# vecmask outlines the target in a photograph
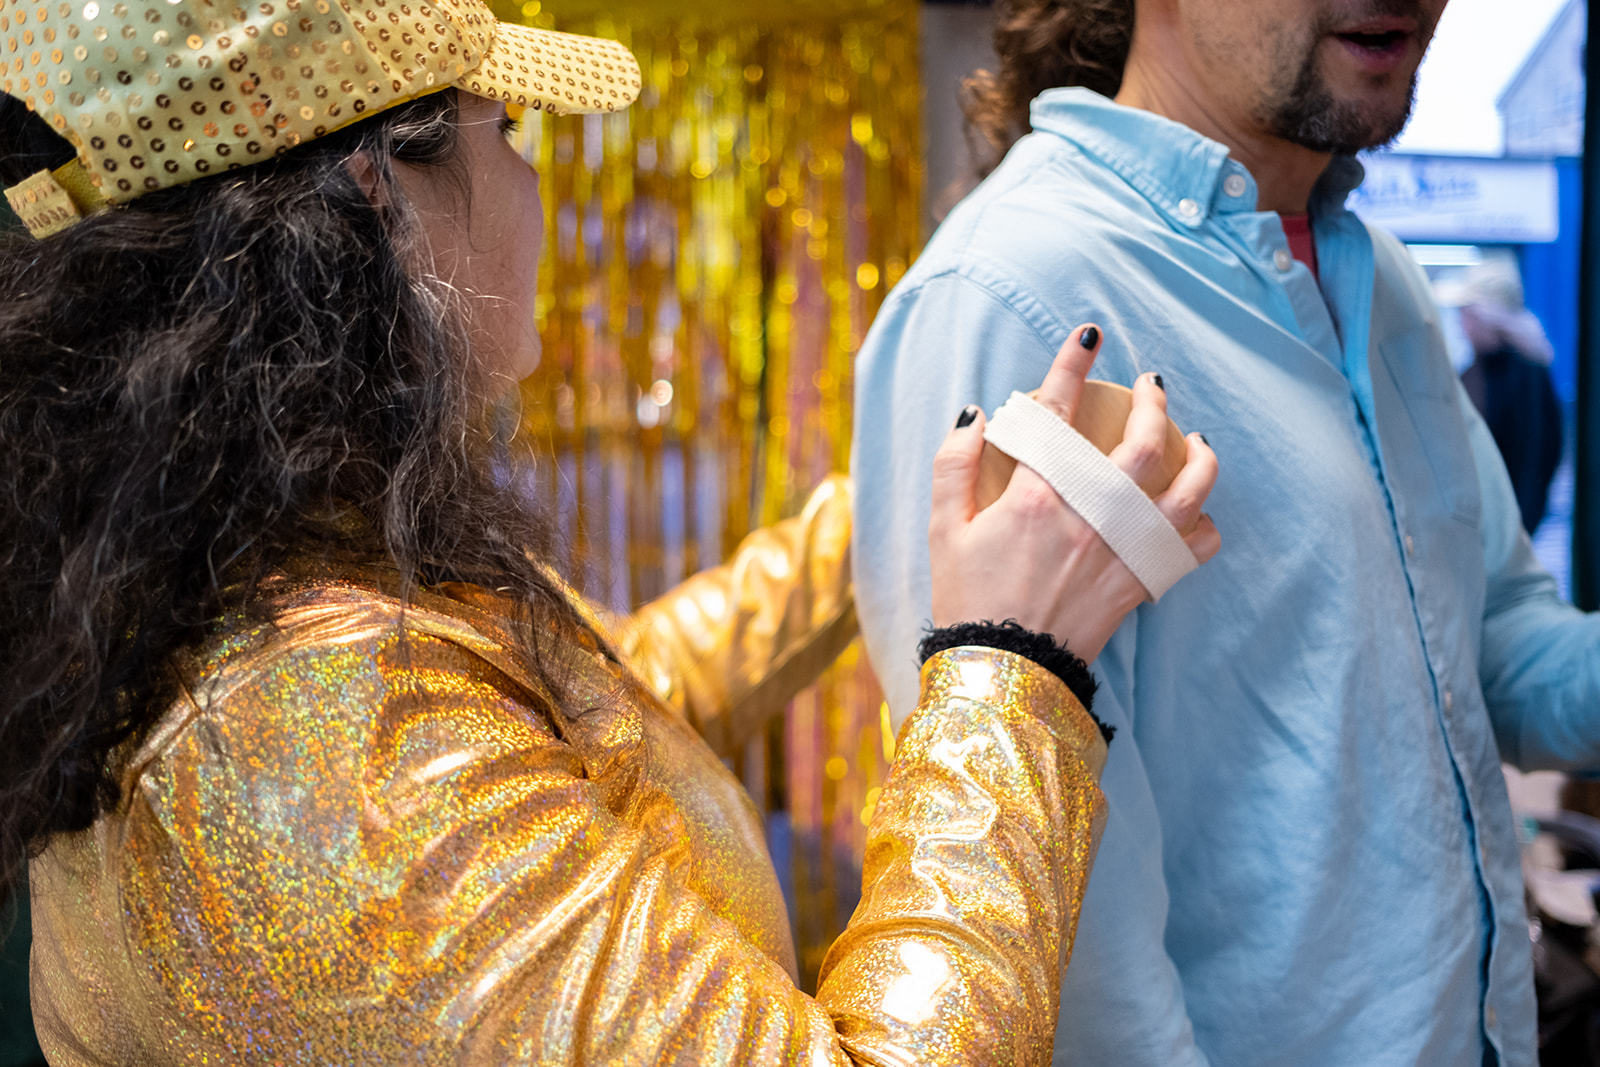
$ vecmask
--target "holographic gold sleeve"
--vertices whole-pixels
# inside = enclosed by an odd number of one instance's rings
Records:
[[[824,961],[818,998],[835,1022],[843,1045],[860,1061],[878,1063],[1026,1064],[1050,1061],[1061,973],[1066,966],[1106,807],[1098,782],[1106,750],[1098,728],[1058,678],[1015,654],[971,647],[951,649],[930,658],[923,668],[921,703],[902,729],[890,775],[868,830],[862,902]]]
[[[33,1005],[51,1063],[683,1063],[1045,1063],[1049,1055],[1060,979],[1104,805],[1095,780],[1105,751],[1093,724],[1056,677],[1009,653],[964,647],[940,653],[925,667],[923,704],[908,721],[869,834],[863,904],[829,956],[817,999],[795,988],[785,912],[755,812],[733,778],[686,723],[593,647],[571,646],[573,706],[555,709],[500,641],[482,606],[422,593],[403,609],[377,586],[333,581],[292,594],[268,626],[230,632],[184,669],[184,694],[128,757],[122,803],[85,832],[58,837],[30,868],[34,910]]]
[[[851,497],[849,480],[835,474],[816,488],[801,514],[748,535],[727,564],[695,575],[614,627],[619,652],[660,697],[686,717],[720,756],[735,752],[802,689],[811,684],[858,633],[850,569]]]

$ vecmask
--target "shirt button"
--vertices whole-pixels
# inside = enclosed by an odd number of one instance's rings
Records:
[[[1410,555],[1414,553],[1415,549],[1415,545],[1414,538],[1408,534],[1404,538],[1404,547],[1407,554]]]
[[[1273,260],[1276,267],[1280,272],[1286,273],[1291,270],[1294,262],[1293,257],[1289,251],[1285,249],[1279,249],[1274,253]]]
[[[1497,1014],[1493,1005],[1486,1007],[1485,1016],[1485,1021],[1487,1026],[1493,1029],[1497,1024]]]
[[[1453,691],[1447,688],[1443,694],[1443,703],[1444,707],[1447,711],[1453,709]]]
[[[1194,199],[1188,198],[1183,198],[1178,205],[1178,211],[1181,217],[1189,221],[1193,221],[1198,219],[1201,210],[1199,205]]]
[[[1243,175],[1235,173],[1229,175],[1225,178],[1223,186],[1226,194],[1231,197],[1239,197],[1244,195],[1247,190],[1247,181]]]

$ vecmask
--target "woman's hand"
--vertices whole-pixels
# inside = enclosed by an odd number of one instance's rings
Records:
[[[1049,634],[1086,662],[1093,661],[1127,613],[1147,598],[1145,589],[1102,539],[1035,473],[1019,463],[1002,495],[986,509],[977,508],[979,462],[983,447],[984,413],[971,407],[935,455],[929,532],[934,626],[973,621],[1014,619],[1029,629]],[[1201,508],[1217,479],[1217,458],[1199,434],[1189,434],[1186,464],[1154,502],[1202,564],[1220,548],[1220,534]],[[1150,373],[1135,381],[1133,405],[1121,443],[1109,455],[1110,460],[1148,491],[1150,479],[1159,473],[1167,428],[1166,395]],[[1083,343],[1090,326],[1082,326],[1063,346],[1034,398],[1071,422],[1101,333],[1094,329],[1092,347]]]

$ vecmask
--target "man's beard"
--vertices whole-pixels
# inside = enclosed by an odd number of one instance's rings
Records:
[[[1348,154],[1385,145],[1394,140],[1405,127],[1415,101],[1416,73],[1412,74],[1403,105],[1390,109],[1386,115],[1378,109],[1336,100],[1323,83],[1317,68],[1317,52],[1313,49],[1306,56],[1292,89],[1265,104],[1267,124],[1274,135],[1295,144],[1320,152]]]

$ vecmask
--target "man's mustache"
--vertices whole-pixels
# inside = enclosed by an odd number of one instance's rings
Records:
[[[1324,20],[1333,24],[1343,26],[1355,24],[1368,20],[1386,17],[1402,17],[1415,19],[1420,26],[1429,21],[1419,0],[1366,0],[1366,2],[1344,6],[1339,10],[1328,15]]]

